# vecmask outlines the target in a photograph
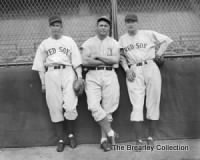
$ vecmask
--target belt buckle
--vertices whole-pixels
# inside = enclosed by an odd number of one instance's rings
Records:
[[[63,69],[67,66],[63,65],[57,65],[59,66],[55,66],[52,68],[57,69]]]
[[[67,67],[64,65],[62,65],[62,69],[65,69]]]
[[[105,65],[104,70],[112,70],[112,67],[108,66],[106,66]]]
[[[102,66],[98,67],[97,66],[97,70],[105,70],[105,67],[104,66],[100,67]]]
[[[64,69],[65,67],[65,65],[59,65],[59,69]]]
[[[100,67],[95,67],[94,70],[112,70],[112,68],[107,66],[98,66]]]

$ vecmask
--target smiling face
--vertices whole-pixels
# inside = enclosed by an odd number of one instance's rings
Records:
[[[59,39],[61,37],[62,33],[62,28],[63,30],[62,23],[58,22],[54,22],[54,23],[50,25],[51,36],[56,39]]]
[[[102,20],[103,21],[99,21],[97,24],[97,34],[102,37],[110,35],[109,34],[110,26],[107,22]]]

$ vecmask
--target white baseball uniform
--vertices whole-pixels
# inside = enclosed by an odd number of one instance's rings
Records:
[[[159,107],[160,103],[161,87],[161,78],[160,71],[156,64],[155,64],[153,60],[155,57],[156,53],[155,49],[157,44],[160,44],[164,42],[170,43],[173,41],[165,35],[149,30],[138,30],[135,36],[131,36],[127,33],[120,37],[119,43],[124,52],[122,53],[121,58],[121,64],[123,68],[126,68],[127,64],[132,67],[129,67],[135,71],[136,77],[133,82],[126,80],[127,84],[128,91],[131,103],[133,108],[130,119],[132,121],[144,121],[143,113],[144,99],[146,94],[146,103],[147,113],[146,118],[152,120],[158,120],[160,114]]]
[[[95,121],[99,121],[103,119],[107,116],[111,122],[112,120],[112,113],[118,108],[119,102],[119,84],[117,76],[114,70],[115,69],[111,70],[89,70],[86,76],[86,85],[85,92],[86,90],[88,109],[90,109],[95,120]],[[88,55],[86,56],[89,56],[93,54],[98,54],[106,56],[110,56],[114,54],[118,54],[120,53],[115,51],[119,50],[119,47],[118,42],[114,40],[114,39],[110,37],[107,37],[103,40],[101,40],[96,36],[89,38],[86,42],[84,42],[82,46],[82,47],[87,51],[83,53]],[[119,64],[114,64],[113,67],[117,68]]]
[[[61,38],[56,40],[51,37],[42,41],[37,50],[32,69],[41,72],[45,72],[46,99],[50,114],[52,122],[59,122],[64,120],[64,117],[69,120],[73,120],[77,118],[78,114],[76,108],[78,99],[74,92],[73,87],[73,83],[75,78],[75,74],[72,66],[75,68],[82,64],[81,56],[78,48],[76,44],[72,38],[65,36],[61,36]],[[60,70],[57,66],[64,65],[65,67],[60,66]],[[46,73],[45,67],[48,68]],[[64,108],[64,114],[62,113]]]

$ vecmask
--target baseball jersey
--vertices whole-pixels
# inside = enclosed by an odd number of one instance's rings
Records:
[[[97,37],[99,36],[95,36],[90,38],[82,44],[82,48],[84,48],[89,57],[92,54],[102,55],[105,56],[110,56],[115,55],[120,53],[118,52],[120,47],[119,46],[118,42],[112,38],[108,36],[103,40],[101,40]],[[114,69],[115,68],[118,68],[118,64],[113,64]]]
[[[156,46],[165,42],[172,43],[170,42],[174,41],[167,36],[154,31],[148,30],[138,30],[136,34],[137,35],[131,36],[127,33],[120,37],[119,42],[120,47],[123,48],[125,56],[127,60],[128,64],[134,64],[142,62],[146,60],[150,60],[154,59],[156,54],[155,49],[156,51]]]
[[[72,66],[75,68],[82,64],[81,56],[78,48],[76,44],[72,38],[70,37],[65,36],[61,36],[61,38],[59,39],[54,39],[51,37],[48,38],[43,41],[42,42],[39,46],[37,50],[36,55],[34,60],[32,69],[38,71],[44,72],[46,66],[57,65],[61,64],[66,65]]]

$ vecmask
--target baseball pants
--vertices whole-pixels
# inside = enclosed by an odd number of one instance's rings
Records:
[[[87,73],[86,78],[86,85],[85,92],[86,90],[88,108],[92,113],[93,118],[94,116],[95,121],[99,121],[103,119],[107,116],[110,122],[111,120],[112,122],[112,113],[118,108],[119,102],[119,98],[120,94],[119,91],[119,84],[117,76],[114,70],[110,71],[104,70],[100,70],[94,71],[92,70]]]
[[[143,111],[144,107],[144,102],[145,96],[146,94],[146,110],[147,108],[146,118],[150,120],[157,120],[159,119],[160,111],[159,109],[161,92],[161,76],[160,71],[156,64],[152,61],[154,60],[149,60],[146,65],[145,63],[141,66],[132,65],[131,68],[135,71],[136,77],[134,81],[132,82],[126,80],[130,99],[132,106],[132,110],[130,118],[131,121],[143,121],[144,119]]]
[[[62,69],[54,69],[53,67],[49,67],[47,72],[45,74],[46,95],[47,106],[48,106],[52,122],[59,122],[64,120],[65,117],[68,120],[74,120],[77,118],[78,114],[76,108],[78,101],[78,99],[73,89],[73,83],[75,79],[75,74],[71,66],[66,66],[66,68]],[[63,114],[63,110],[64,108],[64,112]]]

